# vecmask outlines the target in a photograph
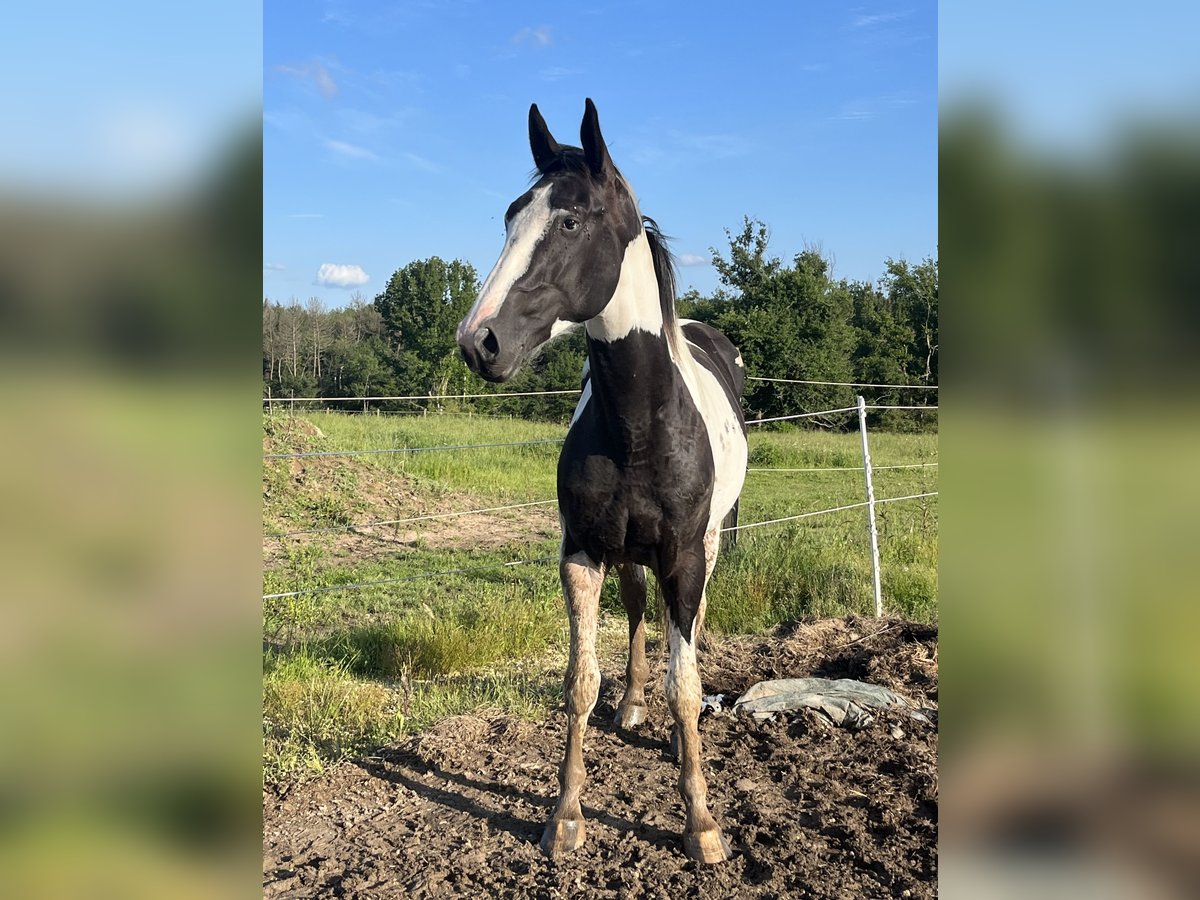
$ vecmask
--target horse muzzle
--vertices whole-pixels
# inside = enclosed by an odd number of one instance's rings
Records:
[[[499,383],[509,380],[519,367],[520,357],[517,353],[507,352],[512,349],[506,346],[495,329],[485,324],[476,328],[464,330],[460,329],[458,336],[458,345],[464,360],[471,370],[488,381]]]

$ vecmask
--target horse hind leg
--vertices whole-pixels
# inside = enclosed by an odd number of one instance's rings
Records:
[[[596,653],[596,637],[600,594],[604,576],[604,568],[595,563],[582,551],[560,561],[560,572],[570,623],[570,652],[564,687],[567,717],[567,732],[564,756],[559,772],[560,793],[557,806],[544,831],[540,846],[545,854],[552,856],[576,850],[585,841],[585,827],[580,802],[586,774],[583,762],[583,748],[588,719],[597,701],[600,682],[600,671]]]
[[[644,722],[647,716],[647,710],[644,692],[649,673],[645,650],[645,635],[646,581],[644,567],[628,562],[620,566],[619,571],[621,599],[627,614],[629,627],[629,650],[625,691],[617,707],[615,722],[621,728],[631,729]]]

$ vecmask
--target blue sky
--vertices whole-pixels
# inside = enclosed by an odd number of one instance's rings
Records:
[[[536,101],[559,142],[576,144],[585,96],[595,99],[612,156],[639,194],[643,212],[659,221],[680,261],[680,287],[710,292],[719,285],[707,249],[727,247],[724,229],[737,229],[746,214],[769,224],[774,253],[785,258],[814,245],[833,259],[837,276],[875,280],[888,256],[917,260],[936,253],[937,17],[933,2],[848,6],[837,3],[759,3],[736,12],[729,3],[498,3],[451,0],[396,3],[270,2],[264,6],[264,294],[275,300],[320,296],[330,305],[344,304],[356,289],[371,300],[398,267],[430,255],[468,260],[485,277],[502,245],[502,212],[527,186],[532,165],[526,135],[527,107]]]

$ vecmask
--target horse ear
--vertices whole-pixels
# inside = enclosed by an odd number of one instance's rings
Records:
[[[585,102],[585,111],[581,127],[581,140],[587,162],[594,175],[603,176],[613,165],[600,129],[597,110],[592,100],[588,97]]]
[[[560,152],[560,146],[552,136],[536,104],[532,104],[529,113],[529,134],[531,150],[538,171],[544,172],[546,167]]]

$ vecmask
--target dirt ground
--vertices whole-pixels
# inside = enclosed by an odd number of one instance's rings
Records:
[[[683,806],[676,789],[677,767],[668,752],[669,718],[659,683],[648,694],[651,719],[632,735],[610,724],[621,686],[621,665],[605,665],[600,703],[592,717],[584,754],[589,778],[583,801],[589,829],[586,845],[570,858],[550,862],[537,849],[541,830],[554,805],[565,725],[561,711],[536,724],[500,715],[457,717],[374,757],[338,767],[312,782],[264,793],[264,896],[270,897],[834,897],[934,897],[937,884],[937,716],[929,724],[889,710],[857,732],[833,725],[822,714],[806,712],[762,722],[728,713],[702,714],[701,731],[711,807],[736,852],[724,865],[700,866],[681,853]],[[807,624],[771,637],[713,641],[700,653],[704,692],[734,698],[757,681],[780,677],[848,677],[883,685],[936,712],[937,705],[937,629],[910,623],[849,618]]]
[[[353,476],[352,503],[345,510],[353,523],[391,522],[395,524],[368,527],[358,524],[352,527],[328,526],[306,533],[307,524],[278,518],[269,477],[264,472],[263,487],[269,530],[291,533],[285,542],[273,537],[263,539],[264,565],[272,568],[288,559],[287,547],[315,543],[327,549],[333,556],[361,561],[392,557],[416,550],[492,550],[507,546],[535,544],[560,537],[560,525],[554,504],[461,516],[461,510],[511,505],[500,500],[485,502],[466,492],[417,490],[405,474],[374,469],[349,458],[287,459],[291,498],[315,505],[331,496],[328,486],[338,484],[341,477]],[[318,428],[302,419],[287,426],[302,438],[282,445],[270,437],[263,438],[263,453],[292,452],[295,447],[306,447],[303,438],[322,434]],[[414,522],[404,520],[425,516],[446,516]]]

